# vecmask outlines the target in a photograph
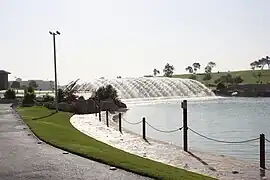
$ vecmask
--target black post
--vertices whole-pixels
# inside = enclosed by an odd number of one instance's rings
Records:
[[[264,134],[260,134],[260,167],[261,169],[265,169],[265,135]]]
[[[121,125],[122,127],[121,123],[122,125],[121,119],[121,115],[123,114],[119,113],[119,130],[121,134],[122,132]]]
[[[142,127],[143,139],[146,140],[146,130],[145,121],[145,117],[143,117],[142,120]]]
[[[109,127],[109,123],[108,114],[108,109],[106,112],[106,123],[107,127]]]
[[[188,150],[188,132],[187,117],[187,100],[185,100],[182,102],[183,114],[183,146],[184,146],[183,148],[186,153]]]

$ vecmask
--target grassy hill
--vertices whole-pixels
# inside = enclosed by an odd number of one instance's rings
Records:
[[[248,70],[244,71],[234,71],[230,72],[233,77],[237,76],[241,76],[242,77],[244,81],[242,84],[257,84],[257,78],[252,74],[256,73],[261,72],[262,74],[260,81],[262,81],[263,84],[270,83],[270,70]],[[199,73],[195,76],[197,76],[197,80],[207,85],[210,84],[214,84],[214,81],[220,77],[224,75],[228,74],[228,72],[215,72],[217,73],[212,73],[212,79],[208,81],[203,81],[203,77],[204,75],[203,73]],[[190,74],[183,74],[181,75],[175,75],[172,77],[179,78],[188,78],[192,75]]]

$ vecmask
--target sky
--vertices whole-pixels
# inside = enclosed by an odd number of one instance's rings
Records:
[[[84,82],[99,77],[115,78],[116,76],[129,77],[137,77],[154,73],[152,69],[156,68],[162,71],[166,63],[172,64],[175,68],[174,74],[188,73],[184,69],[195,62],[199,62],[203,67],[210,61],[214,61],[217,65],[214,71],[228,71],[250,69],[249,63],[270,54],[270,16],[269,12],[270,0],[159,0],[48,0],[44,1],[30,0],[0,0],[0,55],[1,69],[11,72],[9,79],[19,77],[24,80],[33,79],[54,80],[53,49],[52,37],[48,32],[58,30],[62,34],[56,37],[58,80],[60,84],[65,84],[78,78]]]

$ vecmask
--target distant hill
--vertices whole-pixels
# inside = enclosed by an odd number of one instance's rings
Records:
[[[208,81],[203,81],[203,79],[204,73],[200,73],[196,74],[197,78],[196,80],[197,80],[207,85],[212,85],[216,84],[213,82],[220,77],[229,73],[231,73],[232,76],[240,76],[243,78],[244,82],[240,84],[257,84],[257,79],[258,78],[254,77],[254,73],[258,73],[261,72],[261,78],[260,80],[263,84],[270,83],[270,70],[247,70],[245,71],[241,71],[223,72],[218,72],[212,73],[212,79]],[[173,75],[174,78],[188,78],[192,75],[190,74],[184,74],[180,75]]]

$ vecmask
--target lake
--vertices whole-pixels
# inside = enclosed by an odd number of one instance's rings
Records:
[[[270,98],[223,98],[213,97],[209,98],[188,99],[188,127],[208,137],[220,140],[231,141],[240,141],[258,137],[262,132],[270,141]],[[124,119],[130,122],[138,122],[145,116],[146,121],[156,128],[163,130],[172,130],[182,126],[182,118],[181,99],[163,99],[154,101],[132,100],[124,101],[128,104],[129,110],[123,116]],[[189,148],[212,153],[229,156],[248,161],[255,162],[259,162],[259,140],[241,144],[227,144],[216,142],[201,137],[188,130],[188,140]],[[182,147],[182,135],[183,131],[179,131],[172,133],[163,133],[152,129],[151,127],[147,126],[146,135],[148,137],[159,140],[172,143]],[[127,123],[123,120],[123,127],[136,133],[141,134],[141,124],[133,125]],[[266,142],[266,159],[268,167],[270,167],[270,142]]]

